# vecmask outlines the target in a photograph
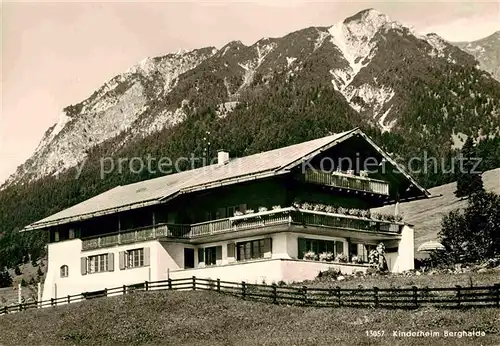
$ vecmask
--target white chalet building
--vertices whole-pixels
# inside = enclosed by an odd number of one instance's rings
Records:
[[[42,229],[49,233],[48,268],[42,300],[149,281],[193,277],[262,283],[302,281],[316,277],[319,272],[335,266],[345,274],[368,269],[368,253],[380,243],[385,244],[385,256],[389,269],[394,272],[412,269],[414,264],[414,237],[412,227],[398,220],[393,216],[371,215],[369,209],[391,202],[426,197],[430,194],[359,129],[349,131],[310,141],[241,158],[229,159],[227,152],[219,152],[219,163],[124,186],[117,187],[25,227],[25,231]],[[368,163],[364,167],[349,166],[349,162]]]

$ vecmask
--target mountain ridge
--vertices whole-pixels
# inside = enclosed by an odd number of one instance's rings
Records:
[[[351,108],[364,117],[363,122],[384,132],[407,132],[417,114],[401,115],[416,96],[401,90],[411,86],[398,79],[397,72],[405,69],[415,77],[428,75],[429,64],[441,64],[450,73],[465,74],[462,70],[453,72],[453,64],[469,69],[477,64],[474,59],[435,34],[418,35],[410,28],[373,9],[367,9],[327,27],[309,27],[275,38],[264,38],[248,46],[238,41],[231,41],[219,49],[209,47],[144,59],[110,80],[82,102],[64,108],[57,123],[47,130],[32,156],[8,178],[1,188],[17,183],[33,181],[48,175],[57,175],[85,160],[89,150],[107,141],[120,138],[118,148],[133,140],[145,137],[184,121],[189,114],[206,106],[216,107],[221,118],[233,112],[245,93],[253,93],[265,89],[272,78],[285,78],[286,82],[302,77],[301,83],[329,83]],[[492,106],[493,117],[485,122],[491,127],[487,132],[500,132],[497,118],[498,104]],[[314,70],[315,76],[306,76],[304,70],[316,59],[320,59],[323,66]],[[472,136],[480,136],[482,129],[479,124],[473,124]],[[418,93],[429,92],[424,84]],[[417,59],[426,60],[424,64],[417,63]],[[441,112],[447,117],[449,110]]]

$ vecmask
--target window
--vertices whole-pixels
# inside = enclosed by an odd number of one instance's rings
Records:
[[[61,278],[69,277],[68,276],[69,272],[68,267],[67,265],[64,265],[60,267],[60,274]]]
[[[318,239],[312,239],[298,238],[298,258],[301,260],[306,252],[311,251],[318,255],[324,252],[331,252],[335,256],[344,252],[343,247],[344,242],[340,241],[334,241]]]
[[[87,262],[87,273],[95,273],[108,271],[108,254],[103,254],[101,255],[89,256]]]
[[[238,261],[253,259],[264,258],[266,253],[271,253],[271,238],[265,238],[267,239],[262,239],[250,241],[245,242],[237,243],[237,259]]]
[[[200,248],[198,250],[198,263],[202,263],[205,265],[216,265],[218,260],[222,260],[222,246],[216,246],[212,247]]]
[[[204,249],[205,253],[205,265],[216,265],[217,258],[217,254],[216,247],[208,247]]]
[[[148,266],[150,265],[150,247],[145,248],[131,249],[132,250],[123,251],[119,253],[119,263],[120,269],[133,268]]]
[[[144,266],[144,250],[145,249],[142,248],[138,249],[130,250],[126,252],[127,262],[127,267],[130,268],[140,267]]]

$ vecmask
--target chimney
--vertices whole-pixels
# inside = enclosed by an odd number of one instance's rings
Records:
[[[229,153],[223,150],[218,150],[218,164],[225,164],[229,162]]]

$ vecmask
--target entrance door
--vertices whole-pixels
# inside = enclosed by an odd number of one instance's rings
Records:
[[[194,268],[194,249],[190,248],[184,248],[184,267],[185,269],[190,268]]]

